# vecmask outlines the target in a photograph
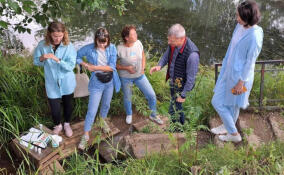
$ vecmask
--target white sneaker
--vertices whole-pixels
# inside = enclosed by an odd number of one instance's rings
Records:
[[[103,124],[102,129],[105,134],[109,133],[110,132],[110,128],[106,121],[103,119],[102,118],[103,122],[102,120]]]
[[[85,135],[84,134],[81,138],[80,142],[78,146],[78,147],[80,150],[84,150],[88,145],[88,143],[89,137],[88,137]]]
[[[127,124],[131,124],[132,122],[132,115],[127,115],[126,118],[126,122]]]
[[[63,127],[62,128],[62,124],[61,124],[54,126],[53,133],[53,134],[57,135],[61,132]]]
[[[219,126],[211,129],[210,131],[214,134],[218,135],[219,134],[227,134],[227,131],[224,125],[223,124]]]
[[[149,119],[155,122],[160,125],[164,124],[163,123],[163,122],[158,115],[154,117],[150,116],[149,118],[151,118]]]
[[[219,139],[222,141],[237,142],[243,141],[242,140],[242,139],[239,133],[235,136],[230,134],[223,135],[219,135]]]
[[[73,133],[73,132],[71,128],[70,123],[64,123],[64,127],[65,135],[68,137],[72,137]]]

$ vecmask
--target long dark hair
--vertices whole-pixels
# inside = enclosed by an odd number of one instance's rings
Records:
[[[95,33],[94,44],[95,42],[95,48],[99,47],[97,46],[97,42],[107,42],[107,46],[106,46],[107,48],[110,44],[110,37],[108,31],[104,28],[99,28]]]

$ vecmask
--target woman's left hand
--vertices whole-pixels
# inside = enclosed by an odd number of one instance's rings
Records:
[[[45,55],[48,55],[46,56],[53,60],[57,62],[58,63],[60,61],[54,54],[50,53]]]
[[[235,92],[234,96],[235,95],[239,95],[243,93],[243,88],[244,82],[240,80],[239,81],[233,88]]]

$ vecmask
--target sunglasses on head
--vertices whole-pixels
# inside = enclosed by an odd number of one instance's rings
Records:
[[[101,37],[108,37],[108,34],[103,32],[100,32],[96,34],[96,36]]]

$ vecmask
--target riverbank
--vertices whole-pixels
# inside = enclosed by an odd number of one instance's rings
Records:
[[[236,174],[245,173],[253,174],[255,172],[274,174],[281,172],[284,168],[284,147],[283,143],[276,142],[260,147],[255,150],[245,144],[234,151],[229,143],[222,149],[210,144],[196,152],[189,146],[185,150],[168,154],[159,154],[139,160],[130,158],[122,162],[118,159],[114,164],[98,162],[98,151],[91,154],[76,153],[61,162],[65,170],[65,174],[79,174],[86,173],[86,169],[91,173],[110,174],[189,174],[192,166],[199,166],[201,171],[207,174],[214,174],[220,171]],[[14,56],[9,57],[0,58],[0,139],[1,143],[0,148],[5,150],[11,139],[35,125],[41,123],[51,128],[52,124],[44,86],[44,77],[42,69],[33,65],[32,58],[29,57],[25,58]],[[205,129],[210,118],[216,114],[210,103],[213,94],[214,80],[214,69],[210,66],[200,66],[194,90],[189,94],[185,104],[185,111],[189,125],[184,128],[184,132],[190,135],[197,130],[201,125]],[[166,70],[156,73],[151,76],[148,73],[150,67],[157,63],[148,59],[146,74],[154,89],[157,95],[158,103],[158,110],[160,114],[167,115],[167,110],[169,103],[169,86],[164,80]],[[284,76],[283,72],[278,73],[272,72],[265,75],[265,97],[283,99]],[[133,95],[133,100],[136,105],[135,110],[141,115],[148,116],[149,112],[146,100],[136,87],[134,89]],[[75,109],[73,115],[73,120],[84,119],[87,107],[88,99],[84,98],[75,100]],[[110,112],[112,116],[125,116],[123,108],[121,107],[122,93],[120,92],[113,97]],[[259,74],[256,72],[255,83],[251,98],[257,98],[259,93]],[[20,163],[10,163],[19,169],[15,171],[22,172],[29,170],[29,165],[24,161]],[[281,107],[284,103],[276,103]],[[191,140],[193,145],[195,141],[194,138]],[[4,158],[11,159],[8,155]],[[6,172],[1,167],[0,171]]]

